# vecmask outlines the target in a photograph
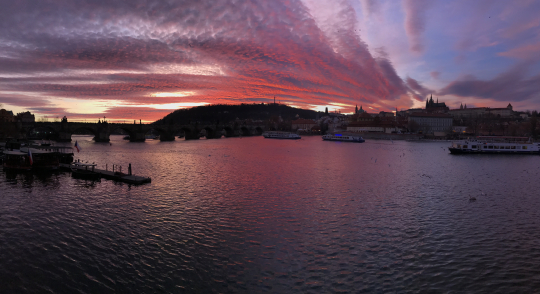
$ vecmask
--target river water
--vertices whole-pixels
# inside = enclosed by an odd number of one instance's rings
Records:
[[[134,174],[151,177],[152,184],[136,186],[105,180],[96,183],[72,178],[68,172],[41,175],[0,173],[0,292],[105,293],[183,293],[187,292],[292,293],[350,292],[359,293],[435,293],[439,292],[530,293],[540,290],[540,155],[449,155],[449,142],[368,141],[362,144],[323,141],[318,137],[307,137],[294,141],[252,137],[189,141],[130,143],[117,136],[112,137],[112,144],[94,143],[89,136],[74,137],[82,147],[75,159],[97,163],[99,168],[132,164]]]

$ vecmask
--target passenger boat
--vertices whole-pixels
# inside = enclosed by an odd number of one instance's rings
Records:
[[[47,151],[51,152],[57,156],[60,163],[69,164],[73,162],[74,155],[73,148],[74,147],[66,146],[46,146],[40,145],[42,146],[33,147],[40,150]]]
[[[23,153],[27,155],[29,154],[29,149],[32,156],[32,170],[59,170],[59,155],[54,152],[35,148],[23,147],[19,150]]]
[[[322,136],[322,139],[328,141],[336,141],[355,142],[362,143],[366,141],[360,136],[345,135],[339,134],[327,134]]]
[[[73,162],[70,166],[70,168],[72,172],[72,177],[75,178],[83,179],[87,180],[100,181],[101,179],[101,174],[97,172],[95,172],[95,168],[96,164],[92,163],[92,164],[77,162]]]
[[[492,136],[480,136],[475,139],[469,140],[465,140],[453,141],[451,147],[449,147],[450,154],[527,154],[540,154],[540,143],[534,143],[529,137],[514,137]]]
[[[5,158],[3,164],[4,169],[23,170],[46,171],[59,170],[59,161],[58,157],[55,153],[47,151],[31,148],[26,147],[19,150],[14,150],[4,151]]]
[[[263,137],[265,138],[284,139],[301,139],[301,138],[298,134],[287,132],[274,131],[271,131],[263,133]]]
[[[7,150],[2,153],[4,153],[3,167],[4,169],[19,170],[25,170],[29,171],[33,168],[28,154],[20,151],[21,150]]]

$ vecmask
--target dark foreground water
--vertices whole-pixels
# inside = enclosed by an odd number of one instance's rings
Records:
[[[135,186],[105,180],[95,183],[74,179],[66,172],[44,175],[0,173],[0,292],[79,293],[180,293],[191,292],[278,293],[332,292],[375,293],[389,292],[434,293],[445,292],[494,293],[532,293],[540,290],[540,155],[450,155],[447,150],[448,143],[427,143],[368,141],[364,144],[324,142],[318,137],[308,137],[297,141],[275,140],[260,137],[191,141],[131,143],[113,137],[112,145],[92,142],[89,137],[76,137],[83,149],[75,158],[104,165],[120,164],[126,172],[128,163],[132,163],[134,173],[152,178],[152,184]],[[477,197],[477,201],[469,203],[469,195]]]

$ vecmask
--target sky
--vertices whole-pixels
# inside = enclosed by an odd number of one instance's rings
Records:
[[[445,103],[452,109],[464,104],[468,107],[506,107],[510,102],[516,111],[540,110],[540,0],[452,0],[332,0],[228,0],[206,1],[81,0],[69,1],[0,0],[0,105],[16,113],[30,110],[37,118],[56,119],[66,116],[72,121],[93,121],[105,117],[110,121],[156,121],[176,109],[208,104],[272,103],[275,97],[277,102],[300,108],[351,113],[357,105],[369,112],[389,111],[423,107],[428,96]]]

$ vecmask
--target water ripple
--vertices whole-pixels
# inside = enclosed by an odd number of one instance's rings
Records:
[[[42,175],[2,173],[0,179],[0,258],[2,262],[0,291],[13,293],[36,292],[64,293],[143,292],[185,293],[190,292],[290,293],[478,292],[501,293],[516,292],[531,293],[540,288],[540,239],[536,233],[539,227],[540,201],[536,196],[540,183],[528,171],[538,171],[539,157],[477,156],[451,156],[443,149],[448,143],[426,143],[370,141],[363,144],[337,144],[310,137],[294,142],[266,140],[255,138],[166,142],[150,141],[143,144],[131,144],[118,138],[110,145],[85,141],[86,148],[77,157],[103,165],[132,163],[135,173],[152,177],[151,185],[135,186],[104,180],[100,184],[74,179],[62,172]],[[477,196],[478,201],[468,202],[469,195]]]

